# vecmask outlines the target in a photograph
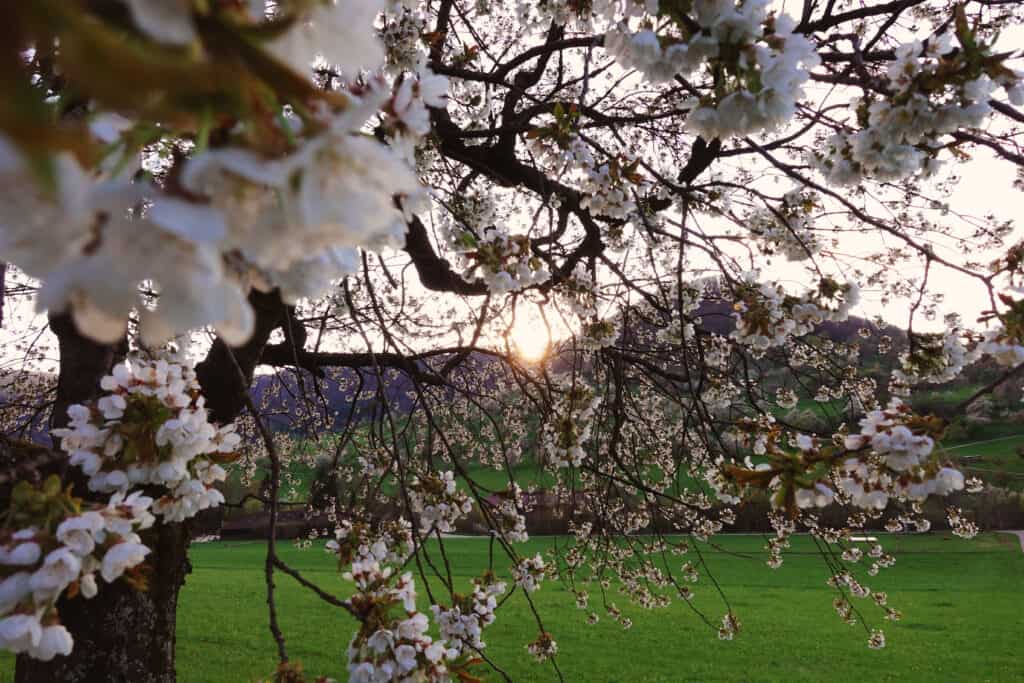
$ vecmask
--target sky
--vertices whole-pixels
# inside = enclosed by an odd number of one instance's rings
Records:
[[[993,212],[999,217],[1018,219],[1024,215],[1024,194],[1012,186],[1014,178],[1010,164],[993,159],[989,153],[981,152],[971,161],[956,168],[961,179],[949,200],[950,206],[958,212],[977,215]],[[45,322],[45,316],[35,314],[33,302],[19,299],[13,306],[7,305],[0,334],[0,367],[19,366],[26,344],[36,348],[48,348],[51,362],[41,364],[39,368],[51,372],[56,359],[55,340],[48,332],[39,337],[38,330]],[[971,279],[940,267],[931,273],[932,290],[944,294],[944,301],[938,308],[939,315],[930,322],[919,316],[914,321],[915,330],[942,329],[942,315],[956,312],[969,327],[989,305],[984,287]],[[521,307],[511,337],[512,348],[528,358],[542,355],[549,340],[546,329],[531,307]],[[876,291],[863,291],[861,303],[852,314],[866,318],[879,317],[899,327],[906,327],[910,301],[895,300],[885,305]],[[780,256],[772,266],[764,270],[764,275],[786,283],[806,282],[799,265],[787,264]],[[903,278],[920,276],[923,268],[917,263],[906,266],[899,274]],[[864,235],[844,239],[842,249],[857,253],[857,240],[864,241]],[[1009,244],[1024,238],[1024,227],[1018,224]],[[986,262],[998,257],[999,253],[972,256]],[[876,249],[879,236],[871,235],[867,250]],[[564,335],[566,331],[559,332],[557,321],[553,321],[555,337]],[[501,349],[505,345],[500,338],[490,342]]]
[[[1024,214],[1024,193],[1013,188],[1014,175],[1012,165],[1004,161],[997,161],[988,150],[979,150],[970,162],[955,167],[960,179],[948,201],[952,209],[962,214],[983,215],[990,212],[1001,218],[1019,221]],[[45,322],[45,316],[35,315],[33,302],[24,299],[7,305],[0,334],[0,367],[11,367],[19,364],[26,347],[51,349],[46,355],[55,360],[55,341],[49,333],[39,336],[38,331]],[[942,328],[942,314],[958,312],[966,324],[971,325],[989,306],[985,290],[979,283],[939,267],[931,273],[932,289],[945,297],[935,320],[915,319],[915,329]],[[511,335],[512,342],[525,355],[540,355],[547,342],[547,333],[536,314],[523,307],[517,315],[517,324]],[[853,314],[867,318],[879,317],[891,323],[905,328],[910,304],[906,299],[883,303],[877,292],[866,290]],[[780,257],[763,274],[784,282],[805,282],[799,266],[789,265]],[[863,234],[842,240],[841,249],[853,253],[865,253],[878,248],[880,236],[873,236],[865,243]],[[1018,26],[1001,36],[997,47],[1015,49],[1024,44],[1024,27]],[[899,273],[902,278],[920,277],[923,268],[915,263]],[[778,8],[799,11],[802,2],[774,2]],[[1018,223],[1008,245],[1024,238],[1024,228]],[[1001,254],[970,254],[974,260],[990,261]],[[502,339],[493,339],[493,345],[503,347]],[[1023,60],[1016,60],[1016,68],[1024,68]],[[779,194],[788,188],[780,184]]]

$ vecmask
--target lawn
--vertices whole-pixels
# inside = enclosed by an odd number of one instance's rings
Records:
[[[1019,603],[1024,595],[1024,556],[1012,535],[984,535],[970,542],[937,534],[917,537],[881,537],[884,544],[898,555],[896,566],[867,581],[873,590],[888,591],[890,604],[905,613],[899,624],[884,623],[889,645],[884,651],[869,651],[863,628],[844,625],[833,612],[823,564],[806,537],[796,539],[783,567],[775,572],[764,566],[761,537],[731,536],[719,541],[726,552],[705,547],[707,560],[745,627],[734,642],[722,642],[683,605],[650,612],[617,601],[634,626],[627,632],[602,613],[600,623],[589,627],[565,587],[549,580],[535,596],[548,628],[560,645],[559,663],[567,681],[729,681],[1018,680],[1022,669],[1018,657],[1024,633]],[[258,542],[217,542],[192,548],[193,570],[181,595],[178,638],[179,679],[183,681],[249,681],[274,671],[274,646],[268,632],[262,566],[264,547]],[[302,661],[309,673],[330,674],[344,681],[344,650],[355,626],[345,613],[324,603],[285,575],[277,574],[278,609],[291,658]],[[524,644],[536,637],[537,627],[521,595],[516,595],[499,610],[497,622],[487,630],[488,652],[516,681],[557,681],[551,665],[535,664],[524,652]],[[345,596],[347,587],[337,575],[331,558],[318,547],[302,551],[286,544],[280,550],[286,561],[328,589]],[[487,541],[482,539],[450,539],[445,549],[463,587],[487,565]],[[694,604],[717,620],[725,610],[711,585],[700,579]],[[521,550],[525,553],[543,551],[552,541],[538,538]],[[863,605],[876,627],[878,610]]]
[[[1024,489],[1024,457],[1018,456],[1018,449],[1024,447],[1024,433],[1010,436],[1000,436],[948,447],[950,453],[958,458],[960,466],[966,473],[978,476],[985,480],[1000,486],[1017,490]]]

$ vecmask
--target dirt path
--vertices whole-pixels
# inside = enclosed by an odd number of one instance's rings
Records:
[[[1011,534],[1016,535],[1020,543],[1022,552],[1024,552],[1024,531],[1018,530],[1005,530],[997,532],[1000,533]]]

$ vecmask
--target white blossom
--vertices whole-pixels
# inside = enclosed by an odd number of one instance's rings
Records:
[[[109,548],[103,556],[101,574],[106,582],[111,583],[122,575],[125,571],[134,567],[143,562],[146,556],[151,552],[149,548],[140,543],[129,541],[125,541],[116,544]]]
[[[293,28],[269,43],[268,48],[271,53],[299,73],[310,73],[313,66],[318,60],[338,69],[350,80],[354,80],[360,69],[374,69],[384,62],[384,52],[381,43],[372,30],[376,17],[385,7],[379,0],[354,0],[350,2],[335,0],[315,0],[310,3],[307,11],[297,19]]]
[[[66,656],[71,653],[73,646],[73,640],[71,635],[63,625],[57,624],[43,627],[38,643],[29,648],[28,653],[32,658],[42,661],[51,661],[56,655]]]

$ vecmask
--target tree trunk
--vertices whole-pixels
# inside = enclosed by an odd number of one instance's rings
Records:
[[[189,568],[187,560],[188,528],[183,524],[156,525],[142,534],[143,542],[153,550],[146,560],[152,570],[148,577],[148,591],[138,591],[122,579],[110,584],[101,583],[99,594],[91,600],[62,598],[57,606],[62,622],[75,639],[72,655],[43,663],[22,655],[17,658],[15,680],[19,683],[36,683],[44,681],[87,682],[99,681],[140,683],[174,681],[175,612],[178,594]],[[50,327],[59,340],[60,368],[56,401],[51,419],[52,428],[68,424],[66,410],[69,405],[93,399],[100,394],[99,381],[126,352],[125,344],[102,345],[80,335],[69,315],[50,315]],[[59,467],[64,480],[74,484],[77,496],[92,497],[77,469],[67,467],[67,460],[62,458]]]
[[[286,322],[287,309],[276,290],[270,293],[263,293],[255,290],[248,295],[255,314],[254,334],[244,346],[231,348],[219,338],[214,341],[206,358],[196,366],[197,377],[202,387],[211,421],[223,424],[234,420],[244,409],[244,393],[248,391],[257,365],[272,331]],[[239,376],[239,368],[244,379]]]
[[[60,364],[56,399],[50,419],[51,428],[64,427],[69,423],[67,408],[71,405],[98,397],[101,392],[99,385],[100,379],[109,372],[119,357],[123,358],[125,351],[124,344],[114,345],[100,344],[79,334],[70,314],[49,314],[49,328],[58,337]]]
[[[19,683],[65,682],[72,683],[159,683],[175,681],[176,614],[178,594],[191,568],[187,554],[190,537],[190,524],[158,524],[141,534],[143,542],[152,549],[145,562],[150,568],[147,591],[137,590],[122,579],[111,584],[101,583],[99,592],[92,600],[62,598],[57,605],[61,620],[75,640],[72,654],[43,663],[22,655],[17,658],[15,681]],[[235,419],[245,405],[241,394],[247,390],[263,349],[272,331],[285,321],[286,309],[277,293],[265,294],[254,292],[249,297],[256,314],[256,329],[252,339],[243,347],[231,350],[218,339],[196,371],[213,421],[224,422]],[[80,335],[69,315],[50,315],[50,325],[60,344],[60,369],[56,402],[51,420],[52,428],[67,425],[67,406],[99,396],[99,381],[126,352],[125,345],[100,345]],[[61,458],[59,462],[65,482],[75,482],[77,495],[88,497],[84,479]],[[246,379],[242,382],[236,361]]]
[[[146,558],[153,571],[148,575],[148,590],[138,591],[123,580],[101,585],[99,594],[89,601],[79,597],[61,600],[58,605],[61,621],[73,635],[75,645],[71,655],[44,662],[19,655],[15,683],[40,683],[46,681],[124,683],[173,683],[176,679],[175,666],[176,614],[178,594],[190,569],[187,557],[189,534],[185,524],[159,524],[141,535],[153,552]]]
[[[0,327],[3,327],[4,311],[4,307],[6,296],[6,278],[7,264],[4,262],[0,262]]]

